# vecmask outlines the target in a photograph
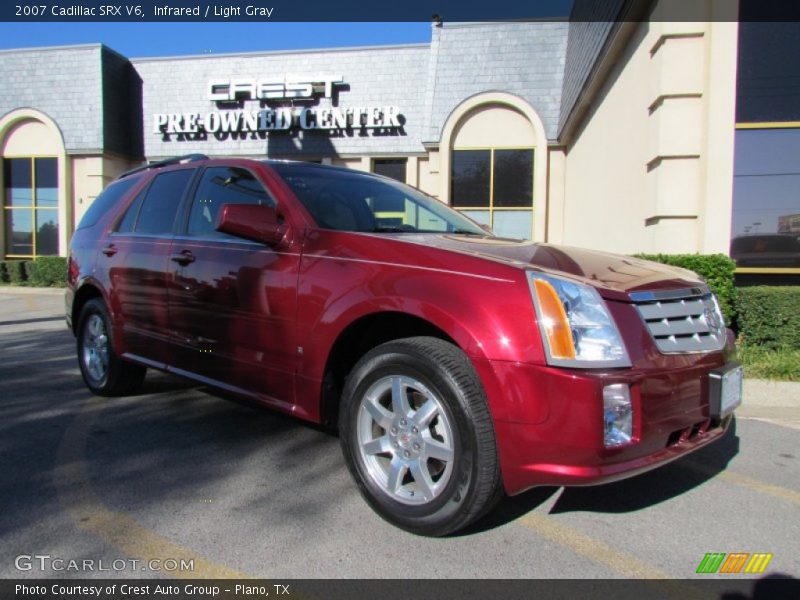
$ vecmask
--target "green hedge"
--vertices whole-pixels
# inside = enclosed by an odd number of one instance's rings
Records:
[[[638,254],[636,257],[691,270],[701,276],[707,283],[712,291],[716,294],[728,325],[732,323],[735,312],[735,299],[734,278],[735,262],[727,256],[722,254],[707,255],[693,254]]]
[[[5,277],[2,281],[15,285],[23,285],[27,280],[27,275],[25,267],[25,261],[19,260],[10,260],[3,262],[2,270],[6,272],[7,280]]]
[[[33,260],[16,260],[0,261],[0,282],[12,284],[10,285],[44,287],[62,287],[66,286],[67,266],[67,261],[66,257],[50,256],[43,256]]]
[[[65,257],[53,256],[38,257],[35,261],[29,261],[26,266],[29,284],[38,287],[63,287],[66,285],[67,269],[67,260]]]
[[[737,315],[736,320],[740,344],[747,346],[759,346],[769,349],[783,349],[800,350],[800,287],[788,286],[756,286],[737,289]]]

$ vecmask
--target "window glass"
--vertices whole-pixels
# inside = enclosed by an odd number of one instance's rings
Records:
[[[32,182],[33,178],[32,169],[32,161],[28,158],[4,159],[5,207],[23,206],[30,207],[33,202],[33,195]]]
[[[137,194],[136,198],[131,202],[124,215],[117,225],[115,231],[119,233],[129,233],[133,232],[138,214],[147,191],[147,187]]]
[[[58,178],[57,167],[58,163],[56,158],[35,158],[35,165],[36,195],[36,203],[38,207],[46,207],[57,208],[58,204]]]
[[[36,255],[58,255],[58,217],[57,210],[47,209],[39,209],[35,211],[36,215]]]
[[[135,228],[136,233],[153,234],[163,234],[172,232],[177,211],[189,183],[195,171],[194,169],[182,169],[157,175],[150,186],[142,205]]]
[[[448,232],[459,231],[483,236],[487,234],[467,219],[440,202],[406,185],[361,173],[315,167],[309,165],[272,163],[271,167],[283,178],[313,217],[320,227],[327,229],[370,232]],[[395,209],[388,214],[380,209],[388,206]]]
[[[453,152],[452,159],[451,202],[454,207],[480,207],[489,206],[490,202],[491,150],[458,150]]]
[[[531,207],[533,203],[533,149],[513,150],[506,150],[496,149],[494,153],[494,175],[493,206],[498,207]]]
[[[533,213],[529,210],[516,210],[512,211],[499,211],[494,214],[494,222],[492,230],[494,234],[501,237],[517,239],[530,239],[532,233]]]
[[[800,196],[797,191],[800,187],[800,128],[778,128],[774,129],[739,129],[736,134],[732,236],[730,252],[738,267],[777,268],[800,268]]]
[[[525,239],[532,237],[533,203],[534,148],[490,148],[478,150],[452,150],[451,189],[452,205],[479,222],[490,226],[496,235]],[[528,209],[524,213],[516,210],[505,212],[517,208]]]
[[[95,225],[103,215],[107,213],[129,190],[133,188],[140,178],[138,177],[126,177],[126,178],[116,181],[107,186],[93,202],[84,214],[77,228],[80,229]]]
[[[33,227],[32,214],[31,209],[12,209],[6,210],[6,241],[7,253],[12,255],[33,256],[34,252],[33,237]]]
[[[794,21],[777,22],[769,17],[770,3],[759,0],[740,0],[741,15],[738,31],[736,110],[736,122],[795,122],[800,120],[800,103],[798,99],[798,84],[800,80],[800,61],[789,58],[798,55],[798,40],[800,36],[800,22]]]
[[[218,214],[223,204],[250,204],[276,206],[274,201],[253,174],[244,169],[233,167],[213,167],[205,170],[199,184],[191,207],[187,231],[188,235],[203,236],[228,237],[228,235],[215,230]]]
[[[58,217],[58,160],[54,158],[37,158],[27,157],[7,159],[3,160],[3,174],[4,178],[3,201],[5,212],[6,254],[13,257],[34,257],[38,255],[58,255],[59,222]]]
[[[401,182],[401,183],[405,183],[406,179],[406,173],[407,159],[404,158],[400,159],[375,159],[373,162],[373,171],[377,174],[391,178]]]

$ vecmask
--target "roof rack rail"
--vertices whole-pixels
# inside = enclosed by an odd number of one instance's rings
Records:
[[[203,154],[195,153],[191,154],[183,155],[148,164],[124,172],[117,177],[118,180],[139,172],[151,169],[155,169],[177,164],[184,162],[193,162],[203,160],[207,160],[209,157]]]

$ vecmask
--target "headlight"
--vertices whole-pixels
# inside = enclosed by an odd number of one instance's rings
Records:
[[[547,356],[548,365],[587,368],[627,367],[631,365],[628,355],[618,330],[606,307],[605,303],[593,287],[562,278],[529,272],[529,280],[535,308]]]

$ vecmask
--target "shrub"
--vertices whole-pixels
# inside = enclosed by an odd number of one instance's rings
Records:
[[[781,349],[800,350],[800,287],[786,286],[756,286],[737,289],[737,316],[736,320],[740,343],[745,346],[759,346],[769,349]]]
[[[66,285],[67,267],[67,260],[65,257],[53,256],[43,256],[38,258],[30,263],[30,268],[28,271],[28,279],[31,285],[39,287],[62,287]]]
[[[9,283],[10,279],[9,278],[9,273],[7,263],[6,261],[0,261],[0,283]]]
[[[640,258],[687,269],[695,272],[703,278],[717,297],[726,320],[726,324],[731,325],[735,312],[735,299],[734,278],[735,262],[727,256],[722,254],[707,255],[693,254],[638,254],[636,258]]]
[[[25,261],[19,260],[15,260],[11,261],[7,261],[6,266],[8,273],[9,282],[13,285],[24,285],[27,279],[27,276],[25,268]]]

